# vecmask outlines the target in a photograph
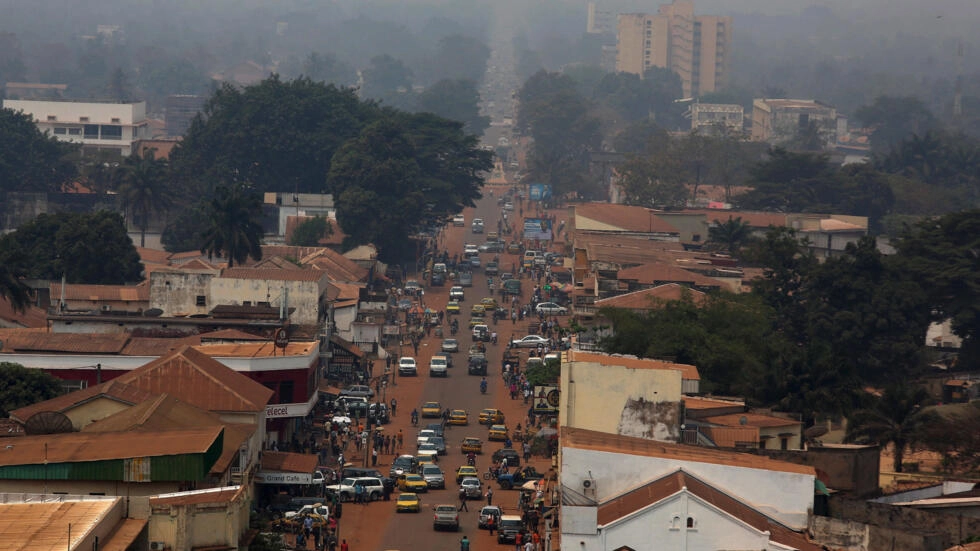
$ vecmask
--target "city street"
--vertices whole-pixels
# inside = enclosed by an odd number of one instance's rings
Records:
[[[487,441],[487,427],[479,424],[476,420],[481,409],[494,406],[504,412],[508,428],[512,430],[519,423],[525,425],[528,406],[521,399],[511,400],[501,377],[501,361],[508,337],[526,335],[527,320],[513,324],[507,319],[489,327],[498,332],[498,345],[487,345],[489,391],[483,396],[479,391],[480,377],[468,375],[466,365],[467,351],[473,342],[468,330],[469,308],[482,298],[490,295],[482,268],[474,270],[474,285],[465,289],[465,299],[461,305],[459,339],[460,351],[454,355],[454,365],[447,378],[430,378],[428,370],[429,360],[439,349],[442,339],[433,333],[422,340],[417,357],[418,377],[400,377],[387,388],[387,401],[396,398],[398,402],[397,414],[384,431],[391,433],[404,432],[404,453],[414,453],[416,429],[410,424],[410,412],[426,401],[439,401],[443,409],[466,409],[471,423],[467,426],[446,427],[447,455],[440,457],[439,464],[446,474],[446,490],[434,490],[421,494],[421,513],[394,514],[394,502],[379,501],[365,505],[346,504],[340,524],[340,540],[346,539],[352,550],[439,550],[457,549],[463,534],[469,538],[473,549],[493,549],[499,546],[488,532],[477,528],[478,513],[486,499],[469,501],[469,511],[460,512],[460,532],[435,532],[432,526],[432,506],[439,504],[459,504],[454,471],[466,461],[459,448],[462,438],[471,436],[484,440],[483,453],[477,460],[477,468],[482,473],[488,469],[492,452],[503,447],[503,443]],[[484,187],[485,197],[478,202],[476,209],[465,209],[465,227],[446,227],[439,247],[462,257],[463,242],[481,244],[486,241],[486,234],[471,234],[471,219],[482,216],[488,229],[496,227],[501,212],[495,201],[506,188],[493,189],[494,197],[489,195],[492,188]],[[450,279],[444,287],[425,287],[424,306],[437,311],[444,310],[452,283]],[[518,490],[504,491],[494,482],[494,505],[502,506],[505,514],[517,514]],[[500,253],[501,269],[508,270],[511,263],[519,264],[519,256]],[[552,466],[550,458],[536,457],[530,463],[544,473]],[[396,455],[384,455],[379,458],[378,468],[386,473]],[[533,284],[524,280],[522,303],[528,302]],[[398,352],[405,356],[413,355],[412,347],[408,343]],[[511,219],[514,228],[520,228],[516,209]],[[492,259],[495,253],[482,253],[483,264]],[[444,335],[449,336],[448,315]],[[514,236],[502,236],[504,241]],[[428,421],[420,418],[420,425]],[[488,482],[484,480],[484,494]]]

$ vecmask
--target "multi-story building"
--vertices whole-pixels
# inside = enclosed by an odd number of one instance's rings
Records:
[[[21,111],[31,116],[41,132],[54,136],[57,140],[82,144],[83,152],[105,151],[114,152],[122,156],[127,156],[131,153],[133,141],[149,137],[146,102],[86,101],[4,100],[3,107],[17,111]]]
[[[815,100],[785,99],[762,99],[754,99],[751,120],[751,140],[756,141],[765,141],[775,145],[785,145],[797,139],[805,132],[810,131],[811,125],[815,125],[821,142],[828,148],[836,143],[839,131],[837,111],[834,107]]]
[[[733,104],[711,104],[695,102],[691,107],[691,130],[707,135],[717,135],[724,132],[737,137],[742,135],[744,123],[744,109],[741,105]]]
[[[724,87],[727,81],[730,66],[732,35],[732,18],[723,16],[694,16],[694,3],[690,0],[675,0],[672,4],[661,6],[657,15],[642,13],[620,14],[618,18],[617,55],[616,71],[642,75],[652,67],[666,68],[680,75],[684,97],[695,97]]]
[[[194,95],[171,95],[167,97],[165,104],[165,111],[166,133],[168,137],[176,137],[183,136],[190,126],[195,116],[202,111],[207,100],[206,96]]]

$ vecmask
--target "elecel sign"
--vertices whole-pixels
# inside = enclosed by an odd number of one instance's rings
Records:
[[[272,418],[285,417],[289,416],[289,407],[285,405],[279,405],[277,406],[267,406],[266,411],[266,418]]]

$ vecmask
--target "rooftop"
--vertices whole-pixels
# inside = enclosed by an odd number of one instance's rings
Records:
[[[8,466],[102,461],[138,457],[148,457],[206,453],[217,440],[222,437],[223,428],[219,426],[207,427],[164,431],[104,432],[77,432],[19,437],[0,449],[0,466]]]
[[[702,419],[707,422],[723,426],[753,426],[762,428],[781,427],[788,427],[801,425],[801,421],[755,413],[746,412],[740,413],[723,415],[708,417]]]
[[[157,506],[190,505],[227,503],[233,501],[243,492],[243,486],[229,486],[227,487],[212,488],[208,489],[162,494],[150,498],[150,503],[151,507]]]
[[[312,270],[292,269],[266,268],[248,268],[237,267],[223,269],[220,277],[228,279],[260,280],[271,281],[288,281],[317,282],[327,279],[327,275],[322,272]]]
[[[262,456],[261,463],[262,470],[282,472],[312,473],[317,468],[318,462],[318,457],[314,454],[304,454],[284,452],[265,451]]]
[[[574,206],[575,230],[610,231],[643,233],[680,234],[679,230],[669,223],[657,217],[656,212],[643,207],[606,203],[582,203]]]
[[[803,551],[819,551],[821,547],[806,540],[806,537],[787,528],[743,502],[679,469],[673,473],[628,492],[599,505],[597,513],[597,521],[600,526],[604,526],[680,492],[685,491],[699,498],[706,503],[751,526],[760,532],[768,532],[772,541]]]
[[[675,444],[594,431],[578,428],[562,427],[561,436],[563,446],[571,448],[660,458],[731,466],[745,468],[793,473],[815,476],[815,469],[810,466],[800,465],[772,459],[762,456],[680,444]]]
[[[154,395],[137,387],[123,383],[116,379],[107,382],[92,386],[14,410],[9,413],[12,418],[24,422],[36,413],[47,411],[58,412],[65,412],[78,405],[100,398],[105,398],[129,405],[134,405],[150,398]]]
[[[787,225],[787,215],[778,213],[742,211],[732,211],[726,210],[722,211],[709,209],[688,209],[683,212],[704,213],[707,217],[708,224],[722,224],[726,222],[730,219],[734,220],[739,218],[753,228],[760,229],[764,229],[770,226],[775,226],[779,227]]]
[[[149,300],[149,283],[145,281],[137,285],[96,285],[52,283],[49,288],[52,303],[59,301],[63,295],[66,300],[105,301],[128,302],[145,302]]]
[[[731,407],[744,407],[746,403],[742,400],[732,400],[707,397],[685,396],[683,399],[686,409],[696,410],[722,408]]]
[[[43,309],[33,306],[28,306],[24,312],[16,311],[8,300],[4,297],[0,297],[0,320],[4,320],[25,328],[40,328],[47,329],[47,320],[46,313]]]
[[[5,498],[0,500],[0,550],[60,551],[74,548],[110,511],[118,498],[90,498],[86,496],[78,500],[73,500],[68,496],[58,496],[66,499],[55,501],[8,502]],[[53,526],[65,526],[72,525],[71,536],[68,530],[52,529]]]
[[[631,369],[657,369],[682,371],[682,379],[693,380],[699,380],[700,376],[696,366],[671,362],[662,360],[639,358],[631,356],[613,355],[570,349],[568,353],[568,362],[596,363],[608,366],[619,366]]]
[[[667,283],[686,283],[700,287],[710,287],[717,288],[721,287],[722,283],[712,278],[682,268],[660,263],[650,263],[619,270],[616,276],[618,280],[635,281],[639,284],[648,284],[659,285]]]
[[[608,298],[598,300],[593,304],[597,308],[610,307],[637,310],[651,310],[661,308],[665,302],[682,300],[686,297],[690,297],[696,304],[700,305],[704,303],[707,295],[703,292],[674,283],[668,283],[651,288],[624,294]]]

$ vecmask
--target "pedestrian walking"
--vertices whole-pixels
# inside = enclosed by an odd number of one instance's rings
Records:
[[[488,488],[486,494],[487,504],[488,506],[492,506],[493,495],[493,491],[491,487],[488,486]]]
[[[396,416],[396,414],[397,402],[395,398],[392,398],[390,402],[390,408],[392,417]]]
[[[522,539],[523,533],[519,530],[515,535],[515,551],[523,551],[522,548]]]
[[[464,535],[460,543],[460,551],[470,551],[470,543],[467,537]]]
[[[345,539],[343,539],[340,547],[340,551],[349,551],[349,546]]]
[[[466,492],[464,488],[459,488],[459,494],[460,504],[457,511],[468,511],[467,503]]]
[[[489,533],[492,537],[494,534],[495,526],[496,522],[496,518],[495,515],[491,514],[488,519],[487,524],[487,526],[489,530]]]
[[[540,549],[540,537],[539,532],[535,531],[531,534],[534,550],[535,551],[539,551]]]
[[[534,551],[535,546],[534,545],[533,541],[529,538],[528,537],[524,544],[524,551]]]
[[[376,447],[372,449],[372,466],[377,466],[378,455],[378,451]]]
[[[397,435],[397,445],[398,449],[402,449],[403,445],[403,433],[402,429],[399,429],[399,431]]]
[[[531,447],[530,445],[526,440],[523,445],[523,454],[525,463],[527,463],[529,460],[531,456]]]

